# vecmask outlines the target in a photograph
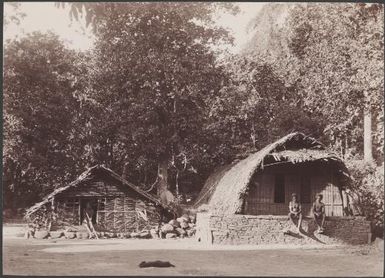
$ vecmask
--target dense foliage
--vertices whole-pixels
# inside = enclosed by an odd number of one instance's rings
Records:
[[[278,4],[268,5],[263,12],[255,20],[256,34],[261,35],[260,28],[267,28],[271,35],[270,40],[262,45],[258,44],[258,38],[254,38],[254,45],[250,43],[245,55],[251,56],[255,53],[265,53],[276,67],[278,73],[287,86],[293,86],[301,100],[301,108],[326,122],[324,141],[346,158],[363,158],[363,116],[365,111],[372,114],[375,157],[379,162],[383,160],[383,112],[384,100],[383,96],[384,48],[384,31],[383,27],[384,15],[383,5],[377,4],[336,4],[332,3],[326,4],[309,3],[307,4],[286,4],[286,13],[282,12],[282,7]],[[268,23],[272,14],[276,14],[282,24]]]
[[[384,222],[384,165],[376,166],[377,165],[366,164],[361,161],[348,161],[348,167],[353,180],[351,184],[351,190],[357,194],[358,198],[359,206],[365,216],[369,219],[373,220],[374,227],[376,232],[383,230]]]
[[[379,226],[383,225],[383,211],[384,203],[382,165],[384,158],[384,131],[383,127],[384,113],[384,25],[384,6],[379,4],[321,4],[309,3],[292,5],[288,4],[281,5],[275,4],[266,6],[263,11],[255,20],[256,35],[261,35],[261,27],[267,29],[271,35],[263,44],[258,44],[258,37],[254,37],[244,55],[249,56],[264,53],[276,67],[276,71],[287,86],[291,86],[299,98],[301,110],[307,112],[321,124],[322,132],[318,136],[345,159],[352,173],[353,181],[350,188],[362,199],[360,205],[362,212]],[[364,113],[371,117],[373,122],[372,131],[375,164],[361,162],[357,166],[356,159],[363,159],[363,137],[364,131]],[[274,24],[269,20],[272,14],[277,15],[281,24]]]
[[[167,184],[167,168],[176,183],[181,175],[196,172],[201,166],[204,135],[204,124],[207,113],[207,102],[217,94],[227,75],[222,67],[216,64],[216,53],[210,46],[214,44],[228,43],[232,40],[224,29],[214,26],[212,22],[213,5],[192,3],[132,3],[118,4],[105,4],[102,13],[97,14],[99,5],[90,4],[88,8],[95,11],[97,17],[94,23],[97,33],[93,62],[94,70],[90,72],[91,84],[87,97],[95,101],[98,117],[94,117],[90,122],[94,144],[89,144],[95,160],[121,172],[125,166],[129,178],[145,185],[152,183],[155,179],[157,169],[163,170],[164,180]]]
[[[187,192],[198,192],[209,173],[217,166],[231,161],[237,156],[255,150],[292,131],[300,131],[326,142],[348,161],[363,157],[363,113],[369,111],[373,118],[373,137],[377,164],[383,160],[383,24],[384,10],[380,4],[268,4],[250,25],[255,32],[255,36],[240,55],[223,54],[218,46],[232,44],[232,38],[227,31],[213,23],[215,12],[219,10],[236,13],[236,5],[225,3],[79,3],[71,3],[71,16],[75,19],[85,15],[87,24],[92,24],[96,39],[94,50],[84,53],[68,50],[55,34],[34,33],[5,44],[4,61],[4,150],[3,156],[5,208],[27,207],[55,187],[70,181],[87,167],[96,164],[104,164],[120,174],[125,172],[126,178],[148,190],[156,180],[157,187],[169,187],[174,193]],[[383,214],[383,192],[379,191],[381,176],[372,169],[361,167],[361,173],[351,166],[355,182],[351,187],[361,195],[368,210],[365,214],[378,222]]]
[[[55,34],[47,34],[33,33],[22,39],[9,42],[5,45],[4,62],[4,135],[3,156],[5,199],[5,206],[12,206],[8,201],[13,200],[13,206],[24,206],[38,199],[39,195],[48,191],[51,186],[57,186],[74,177],[75,172],[85,167],[78,155],[79,151],[76,130],[75,122],[80,109],[79,104],[75,96],[76,90],[82,87],[76,77],[82,74],[76,65],[80,55],[65,48]]]

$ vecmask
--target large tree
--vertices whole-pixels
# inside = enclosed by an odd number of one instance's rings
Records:
[[[95,101],[97,114],[91,122],[94,136],[98,138],[92,148],[99,160],[116,170],[121,171],[125,164],[127,175],[137,174],[136,179],[145,183],[158,175],[158,193],[168,187],[168,174],[170,170],[176,183],[182,172],[194,172],[200,167],[198,158],[208,147],[201,144],[205,139],[204,124],[207,117],[207,101],[217,95],[226,76],[222,67],[218,66],[216,61],[217,53],[213,46],[224,43],[232,43],[227,31],[215,25],[212,18],[217,8],[224,8],[234,12],[233,6],[226,4],[200,3],[109,3],[102,6],[96,4],[72,5],[72,13],[77,14],[84,7],[87,16],[92,18],[97,38],[94,53],[92,77],[92,87],[88,96]]]
[[[321,113],[329,123],[326,132],[334,144],[341,147],[344,153],[354,155],[362,155],[363,124],[364,114],[374,115],[376,124],[383,121],[383,76],[384,64],[383,55],[384,51],[383,40],[384,32],[383,28],[384,14],[383,6],[378,4],[308,4],[296,6],[291,12],[288,21],[289,46],[295,57],[299,67],[297,72],[306,107],[313,112]],[[382,125],[377,125],[374,131],[379,160],[383,160],[383,130]]]
[[[383,61],[383,21],[384,13],[383,6],[378,4],[326,3],[303,3],[299,4],[268,4],[251,24],[256,34],[244,53],[249,57],[258,54],[268,55],[271,63],[275,66],[276,72],[285,82],[286,86],[292,87],[301,100],[300,108],[316,118],[323,119],[327,123],[323,138],[346,157],[362,157],[363,152],[364,114],[371,114],[373,119],[373,135],[377,158],[380,162],[383,158]],[[261,28],[268,28],[268,39],[264,38]],[[280,17],[273,20],[270,14],[279,12]]]
[[[293,131],[300,131],[316,137],[320,136],[324,123],[319,119],[303,110],[301,106],[301,99],[294,86],[287,86],[284,79],[280,74],[280,70],[272,61],[271,56],[263,54],[259,55],[254,53],[245,56],[233,57],[227,61],[226,67],[231,77],[222,87],[219,95],[211,100],[209,121],[213,139],[217,137],[217,142],[222,144],[223,159],[228,158],[228,160],[239,154],[247,153],[252,150],[258,150],[273,141]]]
[[[77,143],[74,119],[77,115],[79,105],[75,93],[79,87],[77,77],[80,73],[76,63],[80,58],[76,53],[67,49],[55,34],[32,33],[21,39],[7,42],[4,49],[4,81],[3,86],[4,98],[4,149],[3,156],[5,205],[9,207],[16,207],[28,205],[35,201],[40,194],[52,190],[52,186],[59,185],[73,177],[76,172],[76,165],[82,161],[75,161],[76,155],[82,147]]]

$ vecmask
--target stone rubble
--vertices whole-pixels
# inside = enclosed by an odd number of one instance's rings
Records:
[[[148,239],[153,238],[157,239],[162,238],[176,238],[193,237],[195,234],[195,216],[184,215],[178,218],[170,220],[169,223],[162,223],[160,227],[156,226],[149,230],[144,230],[137,232],[118,233],[103,231],[97,232],[98,238],[104,239],[107,238],[113,238],[126,239],[130,238],[135,239]],[[27,239],[31,238],[40,239],[56,239],[60,238],[71,239],[85,239],[94,238],[94,236],[89,234],[85,226],[72,226],[68,227],[64,230],[50,231],[31,226],[28,226],[25,232],[24,237]]]

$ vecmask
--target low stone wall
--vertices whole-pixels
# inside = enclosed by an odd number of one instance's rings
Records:
[[[361,217],[327,217],[325,223],[325,234],[320,234],[315,233],[317,227],[314,219],[308,218],[304,218],[302,222],[302,235],[296,232],[296,228],[288,218],[287,216],[266,216],[244,215],[212,215],[208,213],[197,213],[197,237],[201,242],[217,244],[310,244],[318,243],[321,244],[366,244],[370,242],[371,238],[371,229],[370,222]],[[283,233],[286,229],[294,232],[289,235]]]

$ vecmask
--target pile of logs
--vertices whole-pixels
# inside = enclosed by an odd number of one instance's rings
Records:
[[[187,216],[186,214],[182,216],[169,222],[162,225],[159,231],[159,237],[162,238],[175,238],[179,237],[182,238],[187,237],[191,237],[195,235],[195,217],[191,216]],[[153,231],[154,234],[157,231]]]

